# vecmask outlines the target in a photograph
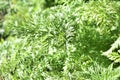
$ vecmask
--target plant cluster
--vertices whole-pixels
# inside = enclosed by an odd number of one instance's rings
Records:
[[[120,7],[120,2],[113,0],[77,0],[73,1],[69,0],[10,0],[12,1],[7,1],[9,4],[8,12],[4,19],[3,26],[4,32],[0,42],[0,75],[1,79],[10,80],[119,80],[120,75],[119,68],[114,68],[114,64],[110,60],[100,54],[104,51],[108,50],[111,44],[119,37],[120,29],[120,13],[119,15]],[[108,57],[112,60],[117,60],[112,58]],[[118,49],[118,53],[120,52]],[[3,38],[6,37],[6,39]]]

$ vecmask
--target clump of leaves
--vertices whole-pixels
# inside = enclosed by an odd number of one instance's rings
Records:
[[[92,0],[87,3],[85,3],[81,0],[77,0],[69,3],[65,5],[59,5],[48,8],[44,10],[41,9],[37,3],[40,1],[38,0],[32,1],[32,3],[26,0],[20,1],[15,0],[11,5],[14,12],[10,12],[6,17],[4,22],[5,30],[5,34],[8,34],[13,37],[9,39],[9,38],[5,41],[1,42],[0,47],[2,47],[0,51],[1,55],[4,58],[0,58],[1,63],[0,67],[0,73],[4,78],[13,79],[44,79],[69,79],[67,80],[74,79],[86,79],[85,75],[84,77],[83,77],[80,72],[89,67],[92,65],[94,61],[103,62],[100,64],[104,63],[108,65],[108,64],[104,58],[100,55],[102,50],[105,50],[111,42],[112,40],[116,39],[117,35],[120,31],[119,26],[119,9],[120,7],[119,2],[110,2],[103,0],[96,1]],[[77,74],[79,74],[82,76],[77,76]],[[23,5],[21,4],[26,3]],[[14,37],[16,36],[17,38]],[[75,75],[76,77],[73,76]]]
[[[119,38],[112,44],[111,48],[102,54],[103,55],[107,57],[111,60],[115,62],[116,63],[120,62],[120,38]]]
[[[119,80],[120,74],[119,69],[120,71],[120,67],[119,67],[115,69],[113,68],[113,64],[109,65],[107,69],[102,66],[98,64],[94,63],[94,65],[90,67],[82,73],[87,75],[86,78],[88,80]]]
[[[9,1],[8,0],[4,0],[2,1],[0,0],[0,1],[0,41],[3,36],[4,31],[3,27],[3,23],[5,15],[7,14],[9,5]]]

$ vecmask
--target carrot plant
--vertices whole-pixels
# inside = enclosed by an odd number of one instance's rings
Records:
[[[100,80],[104,79],[107,80],[117,80],[120,75],[119,71],[119,67],[115,68],[111,65],[111,61],[107,59],[101,55],[103,51],[107,50],[110,46],[110,44],[114,42],[114,40],[118,38],[120,30],[119,27],[120,26],[119,22],[120,18],[119,11],[120,8],[119,1],[105,0],[95,0],[87,1],[83,0],[69,1],[60,0],[60,2],[56,0],[52,2],[52,0],[50,4],[44,1],[50,1],[48,0],[29,0],[31,1],[25,0],[20,1],[16,0],[12,0],[8,14],[5,17],[5,21],[3,22],[4,30],[5,31],[3,35],[9,35],[6,40],[2,39],[0,43],[0,74],[3,79],[14,80],[19,80],[17,79],[23,80],[30,79],[34,80],[38,79],[43,80],[93,80],[97,79]],[[48,5],[48,7],[44,6]]]

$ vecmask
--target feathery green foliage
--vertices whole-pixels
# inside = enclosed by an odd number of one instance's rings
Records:
[[[110,44],[114,42],[114,40],[118,38],[120,31],[120,16],[119,12],[120,8],[120,1],[104,0],[77,0],[73,1],[67,0],[10,0],[9,3],[8,13],[5,17],[3,24],[3,28],[5,32],[3,34],[3,38],[0,43],[0,75],[3,79],[8,80],[24,80],[28,79],[35,80],[33,79],[44,80],[96,80],[94,79],[101,80],[117,80],[120,75],[119,71],[119,67],[115,69],[111,64],[110,66],[111,62],[103,56],[101,56],[102,52],[106,50],[110,47]],[[5,41],[4,36],[9,36]]]
[[[120,62],[120,48],[119,50],[120,46],[120,38],[118,38],[112,45],[110,49],[103,53],[103,55],[107,57],[111,60],[112,60],[117,63]]]

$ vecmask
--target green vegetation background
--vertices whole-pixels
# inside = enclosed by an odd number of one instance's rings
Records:
[[[120,43],[119,39],[120,27],[120,0],[0,0],[0,79],[5,80],[120,80],[120,66],[119,68],[120,57],[119,53],[120,53],[119,47]],[[113,44],[115,40],[117,40],[113,48],[111,50],[111,44]]]

